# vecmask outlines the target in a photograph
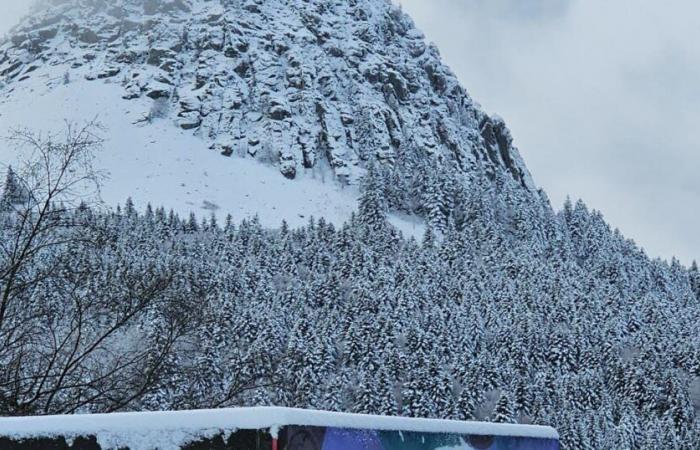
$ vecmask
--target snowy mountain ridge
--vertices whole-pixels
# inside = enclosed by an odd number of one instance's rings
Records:
[[[81,79],[120,85],[123,102],[146,99],[140,119],[166,118],[180,128],[203,138],[211,148],[225,155],[249,156],[276,166],[289,179],[326,165],[342,183],[354,184],[363,174],[368,161],[376,157],[403,178],[410,178],[421,161],[439,161],[473,177],[508,173],[517,183],[534,192],[534,184],[502,120],[487,116],[471,99],[442,61],[436,48],[427,45],[409,18],[388,1],[222,0],[47,0],[0,47],[0,78],[8,90],[29,81],[43,70],[68,83]],[[406,182],[424,188],[427,180],[413,179]]]
[[[502,120],[484,115],[400,10],[383,0],[46,0],[0,47],[0,136],[16,126],[48,131],[96,117],[108,130],[98,166],[111,172],[102,194],[110,206],[134,198],[123,207],[105,211],[92,208],[52,209],[59,243],[47,248],[40,240],[36,255],[19,275],[10,316],[27,339],[18,346],[0,346],[0,380],[0,415],[216,408],[238,405],[281,406],[413,417],[555,425],[561,434],[562,449],[699,449],[700,439],[700,269],[652,259],[581,201],[568,203],[557,213],[535,188]],[[22,242],[25,226],[12,207],[22,195],[8,175],[0,203],[0,243]],[[99,349],[75,364],[75,347]],[[52,367],[74,367],[67,378],[51,376]],[[0,163],[13,161],[6,147],[0,145]],[[124,308],[135,313],[133,322],[122,322]],[[118,334],[111,332],[113,320],[125,324]],[[225,222],[211,211],[233,213]],[[359,203],[355,182],[364,176]],[[75,323],[85,324],[87,335],[75,331]],[[423,217],[433,226],[423,233]]]

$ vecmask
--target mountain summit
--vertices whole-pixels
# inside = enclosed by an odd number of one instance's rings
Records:
[[[105,126],[105,149],[95,159],[111,176],[101,191],[110,205],[133,197],[137,205],[154,204],[141,214],[131,201],[107,212],[82,206],[64,212],[51,199],[40,203],[45,214],[27,214],[37,197],[22,190],[20,171],[8,171],[0,202],[0,290],[12,327],[0,324],[0,415],[202,408],[258,404],[415,417],[553,424],[562,433],[562,449],[700,449],[700,271],[651,258],[582,202],[567,202],[558,214],[535,188],[503,121],[481,112],[409,19],[387,0],[47,0],[0,45],[0,136],[19,125],[50,131],[95,117]],[[232,213],[226,220],[197,209]],[[12,161],[0,146],[0,162]]]
[[[436,173],[465,174],[469,179],[507,176],[528,191],[535,187],[503,121],[485,114],[463,89],[452,72],[442,63],[438,50],[429,44],[400,8],[385,0],[322,1],[318,0],[46,0],[0,48],[0,77],[9,88],[39,78],[51,85],[86,83],[119,85],[120,102],[134,104],[125,108],[141,110],[141,120],[131,120],[137,125],[161,119],[204,140],[208,147],[226,156],[246,156],[275,166],[290,180],[321,169],[331,173],[342,184],[356,184],[371,160],[378,160],[400,190],[425,191]],[[391,207],[415,213],[429,201],[400,198]],[[234,164],[223,159],[215,164]],[[431,183],[445,185],[443,179]]]

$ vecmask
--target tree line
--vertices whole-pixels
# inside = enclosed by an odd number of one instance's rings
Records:
[[[89,169],[89,152],[99,141],[88,129],[71,131],[62,142],[26,134],[15,137],[44,151],[44,162],[8,172],[0,211],[2,312],[0,322],[0,415],[185,409],[253,405],[274,405],[379,414],[554,425],[560,430],[564,449],[700,448],[700,335],[700,275],[697,268],[651,258],[579,201],[555,213],[546,200],[520,190],[510,179],[475,180],[449,187],[450,194],[429,193],[433,199],[446,198],[421,241],[404,237],[385,220],[391,204],[383,167],[370,164],[356,214],[339,227],[318,218],[299,228],[266,229],[254,218],[184,217],[160,207],[125,205],[110,211],[86,200],[77,185],[98,183],[98,174]]]

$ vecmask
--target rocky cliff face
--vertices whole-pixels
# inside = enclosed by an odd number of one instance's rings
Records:
[[[487,116],[472,100],[440,58],[437,48],[426,44],[423,35],[399,8],[383,0],[48,0],[0,46],[0,79],[9,85],[27,79],[41,65],[55,66],[66,79],[77,78],[122,84],[124,101],[148,96],[154,103],[150,115],[170,118],[175,125],[201,136],[224,155],[247,155],[278,166],[283,175],[292,179],[305,169],[327,164],[341,182],[356,183],[368,161],[375,158],[391,171],[401,165],[400,177],[409,177],[406,161],[434,161],[470,176],[496,177],[505,174],[528,191],[535,188],[502,120]]]

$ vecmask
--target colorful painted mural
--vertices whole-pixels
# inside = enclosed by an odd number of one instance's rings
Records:
[[[557,440],[506,436],[463,436],[450,434],[363,430],[298,426],[290,426],[285,429],[282,450],[289,450],[559,450],[559,444]]]

